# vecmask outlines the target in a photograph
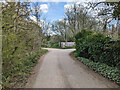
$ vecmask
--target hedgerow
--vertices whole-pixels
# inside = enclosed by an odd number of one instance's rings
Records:
[[[90,31],[87,31],[83,30],[83,31],[77,34],[76,37],[76,48],[77,54],[78,56],[87,58],[95,62],[99,62],[104,63],[110,66],[117,67],[120,69],[120,40],[118,41],[112,41],[112,39],[108,37],[106,37],[101,34],[94,34]]]
[[[107,37],[106,37],[103,35],[99,33],[95,34],[93,32],[85,30],[83,30],[80,32],[75,36],[76,40],[75,43],[76,41],[76,53],[75,51],[74,55],[79,58],[78,59],[86,65],[88,66],[95,71],[99,73],[105,77],[109,78],[109,79],[114,81],[118,84],[120,85],[120,40],[113,41],[111,38]]]
[[[42,50],[41,50],[24,58],[25,59],[19,60],[19,62],[18,63],[14,65],[14,67],[6,71],[5,72],[3,67],[4,74],[2,76],[2,88],[11,88],[16,87],[16,84],[19,83],[25,83],[26,79],[26,78],[30,73],[32,69],[37,63],[38,60],[40,56],[49,51],[44,49]]]
[[[41,31],[43,31],[42,26],[39,25],[29,18],[31,12],[30,7],[30,2],[10,2],[6,1],[6,3],[2,3],[1,5],[2,13],[1,11],[2,17],[1,15],[2,21],[2,59],[2,83],[3,87],[9,87],[7,88],[14,86],[16,82],[23,81],[24,83],[23,77],[27,76],[27,75],[31,69],[31,67],[35,65],[36,62],[39,55],[38,54],[42,53],[41,46],[43,42],[44,37],[44,33]],[[36,53],[39,52],[40,50],[40,53]]]

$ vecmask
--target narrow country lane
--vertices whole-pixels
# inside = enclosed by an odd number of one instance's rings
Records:
[[[35,78],[34,83],[32,87],[33,88],[117,88],[118,86],[112,82],[106,79],[100,75],[94,72],[87,67],[81,63],[79,63],[72,59],[69,54],[71,54],[69,53],[75,50],[73,49],[54,49],[46,48],[50,51],[44,57],[38,72],[36,79]]]

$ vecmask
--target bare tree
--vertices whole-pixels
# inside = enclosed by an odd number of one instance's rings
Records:
[[[119,32],[120,32],[119,25],[119,18],[118,20],[120,13],[120,6],[119,8],[120,2],[96,2],[92,3],[90,2],[88,3],[89,9],[95,10],[93,11],[98,11],[98,14],[97,15],[99,19],[101,19],[102,24],[103,22],[103,33],[105,33],[107,28],[108,24],[110,24],[111,21],[115,19],[117,23],[117,27],[118,37],[120,37]],[[102,7],[103,8],[100,7],[101,5]]]
[[[33,4],[33,8],[32,13],[34,17],[35,15],[37,22],[37,24],[39,24],[40,18],[42,14],[42,9],[41,11],[39,2],[34,2]]]
[[[73,34],[74,35],[81,31],[81,30],[86,29],[90,30],[93,29],[96,24],[96,22],[93,18],[93,17],[90,16],[87,8],[80,4],[75,4],[73,5],[65,10],[67,11],[65,12],[68,23],[68,26],[71,31]]]

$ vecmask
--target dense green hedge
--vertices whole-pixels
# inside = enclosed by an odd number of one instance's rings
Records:
[[[99,33],[98,34],[94,34],[93,32],[85,30],[83,30],[80,32],[75,36],[76,40],[75,43],[76,41],[76,52],[75,50],[74,54],[78,59],[79,60],[86,65],[92,69],[96,72],[97,72],[111,80],[115,81],[119,86],[120,84],[120,40],[114,41],[110,38],[109,37],[105,37],[105,36]]]
[[[19,62],[15,65],[13,65],[15,66],[7,71],[4,71],[4,74],[2,76],[2,87],[5,88],[9,88],[13,87],[11,88],[16,87],[14,85],[19,82],[20,82],[24,83],[25,81],[25,77],[27,77],[30,73],[33,67],[34,66],[35,66],[40,56],[49,51],[44,49],[42,50],[41,50],[35,53],[30,55],[31,56],[28,56],[25,58],[16,62]]]
[[[77,54],[78,56],[87,58],[95,62],[99,62],[104,63],[110,66],[116,67],[120,69],[120,41],[112,41],[111,38],[107,37],[103,36],[105,35],[99,34],[94,34],[94,33],[90,31],[83,30],[75,36],[76,40],[76,48]]]

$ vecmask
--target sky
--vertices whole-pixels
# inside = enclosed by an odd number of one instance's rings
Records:
[[[60,19],[64,17],[64,6],[68,3],[64,2],[57,3],[55,2],[51,2],[47,3],[48,7],[48,11],[45,13],[43,13],[43,17],[44,19],[44,15],[48,20],[56,20]]]
[[[42,17],[39,19],[44,20],[46,17],[47,20],[45,21],[51,21],[58,20],[64,18],[65,14],[64,15],[65,9],[65,8],[71,4],[73,4],[75,2],[83,3],[84,2],[93,2],[106,1],[104,0],[32,0],[32,2],[36,2],[35,1],[39,2],[41,10],[44,11],[42,13]],[[32,18],[35,19],[34,15]]]
[[[58,2],[60,3],[56,2],[39,2],[40,6],[40,8],[42,11],[41,21],[42,20],[47,19],[49,21],[58,20],[64,18],[64,6],[68,4],[65,2]],[[35,19],[34,16],[33,18]]]
[[[48,22],[54,21],[57,20],[62,20],[64,18],[65,14],[64,11],[65,13],[65,8],[70,7],[68,6],[74,3],[80,3],[78,4],[85,2],[93,2],[106,1],[104,0],[30,0],[33,2],[39,2],[40,9],[42,10],[42,15],[40,19],[43,23],[47,21]],[[37,21],[35,17],[36,16],[31,15],[30,18],[31,19],[36,22]],[[31,7],[32,9],[32,5],[31,3]],[[0,0],[3,1],[5,0]],[[119,1],[120,1],[120,0],[116,0]],[[24,1],[25,3],[25,0]]]
[[[78,3],[89,2],[93,2],[106,1],[104,0],[83,0],[85,1],[81,0],[53,0],[53,2],[49,2],[52,0],[40,0],[40,2],[39,2],[40,8],[42,11],[42,15],[40,19],[40,20],[44,22],[45,21],[49,22],[57,20],[60,20],[64,18],[65,14],[64,11],[65,13],[65,8],[66,8],[70,5],[74,3],[74,2],[72,1],[76,1],[75,4],[77,2]],[[35,21],[36,21],[36,20],[35,16],[30,16],[31,19]],[[113,24],[116,22],[112,22]],[[36,0],[38,1],[39,1],[39,0]],[[64,2],[61,2],[62,1]]]

